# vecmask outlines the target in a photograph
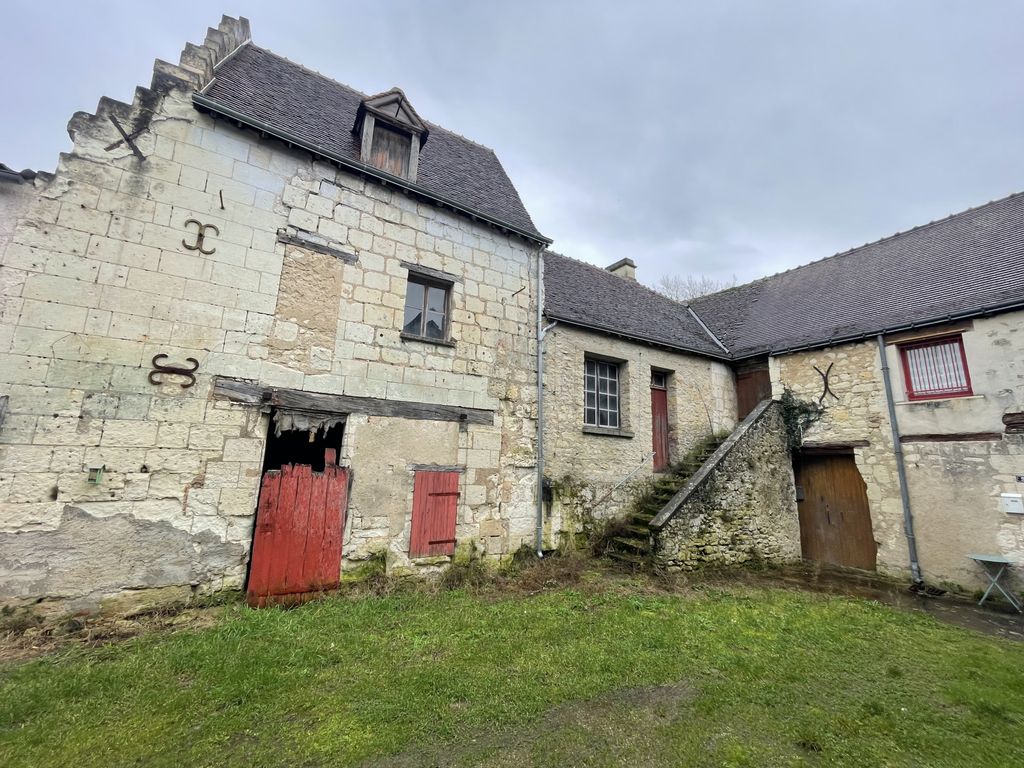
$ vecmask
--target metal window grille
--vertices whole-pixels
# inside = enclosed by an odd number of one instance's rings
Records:
[[[910,399],[924,399],[972,394],[970,378],[961,336],[957,336],[915,344],[900,346],[908,397]]]
[[[592,360],[587,360],[585,364],[585,396],[584,425],[614,428],[619,428],[619,366],[614,363]]]

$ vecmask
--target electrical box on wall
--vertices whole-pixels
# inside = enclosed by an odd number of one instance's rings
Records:
[[[1000,505],[1003,512],[1010,514],[1020,514],[1024,515],[1024,494],[1014,493],[1004,493],[1000,495]]]

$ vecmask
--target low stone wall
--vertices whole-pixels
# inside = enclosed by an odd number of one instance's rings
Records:
[[[780,405],[776,402],[764,402],[751,413],[651,524],[654,535],[654,561],[671,570],[688,570],[707,565],[731,565],[750,561],[787,562],[800,557],[800,533],[792,467]]]

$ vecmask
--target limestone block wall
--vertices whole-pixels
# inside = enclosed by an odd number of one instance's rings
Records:
[[[556,492],[546,524],[553,534],[579,523],[575,518],[583,507],[597,517],[611,517],[621,512],[632,486],[629,481],[610,496],[606,495],[636,469],[633,480],[643,480],[653,475],[651,401],[650,386],[652,369],[668,372],[668,392],[671,462],[681,458],[699,438],[711,432],[730,431],[735,424],[736,404],[734,377],[726,365],[706,358],[669,351],[559,323],[545,338],[545,475],[556,483]],[[584,406],[584,361],[589,354],[620,361],[620,413],[622,437],[588,433],[583,430]]]
[[[1024,440],[1021,435],[1004,434],[1003,413],[1024,411],[1024,313],[1016,312],[971,321],[948,330],[962,332],[974,396],[911,402],[906,397],[900,357],[895,343],[886,347],[905,458],[920,561],[926,578],[970,590],[985,584],[966,554],[978,552],[1000,554],[1024,564],[1024,516],[1008,515],[1000,510],[999,494],[1024,492],[1016,476],[1024,473]],[[898,479],[877,348],[873,341],[773,358],[771,364],[775,395],[786,385],[803,398],[817,400],[822,390],[821,379],[812,366],[824,369],[834,362],[829,382],[839,399],[826,398],[824,417],[807,431],[805,439],[812,443],[867,442],[855,448],[856,461],[866,484],[878,553],[879,569],[907,576],[909,563],[903,529]]]
[[[241,586],[246,570],[268,422],[265,409],[212,398],[213,377],[228,376],[299,390],[493,410],[493,426],[352,415],[346,425],[342,454],[354,477],[343,552],[350,559],[385,547],[404,558],[411,507],[412,465],[440,463],[463,466],[457,533],[499,555],[532,538],[534,437],[536,246],[361,178],[195,111],[190,98],[217,59],[248,37],[247,23],[226,18],[201,46],[186,47],[180,66],[158,62],[151,88],[139,90],[132,105],[102,100],[95,115],[78,113],[69,125],[75,148],[61,157],[54,178],[36,180],[30,200],[14,214],[9,241],[0,251],[3,268],[3,323],[0,327],[0,393],[10,397],[10,412],[0,432],[0,600],[58,598],[87,607],[126,591],[166,587],[201,590]],[[403,262],[443,271],[453,278],[451,346],[399,338],[408,272]],[[147,379],[154,354],[175,365],[198,360],[195,386],[184,389],[178,376],[155,385]],[[121,142],[111,115],[132,132],[143,161]],[[191,249],[198,228],[189,219],[207,225],[204,253]],[[100,483],[88,483],[89,467],[103,467]]]
[[[753,561],[784,563],[800,557],[800,535],[792,467],[780,405],[775,401],[756,408],[670,503],[671,511],[662,513],[652,523],[654,545],[652,551],[656,563],[670,570],[690,570],[704,566],[727,566]]]

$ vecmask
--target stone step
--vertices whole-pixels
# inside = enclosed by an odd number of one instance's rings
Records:
[[[645,553],[649,551],[650,547],[650,542],[648,538],[614,537],[613,541],[620,551],[628,551]]]
[[[646,556],[638,555],[623,552],[613,551],[608,554],[611,559],[636,567],[645,567],[650,564]]]
[[[651,532],[649,526],[646,524],[634,524],[631,522],[625,526],[625,530],[637,537],[649,537]]]

